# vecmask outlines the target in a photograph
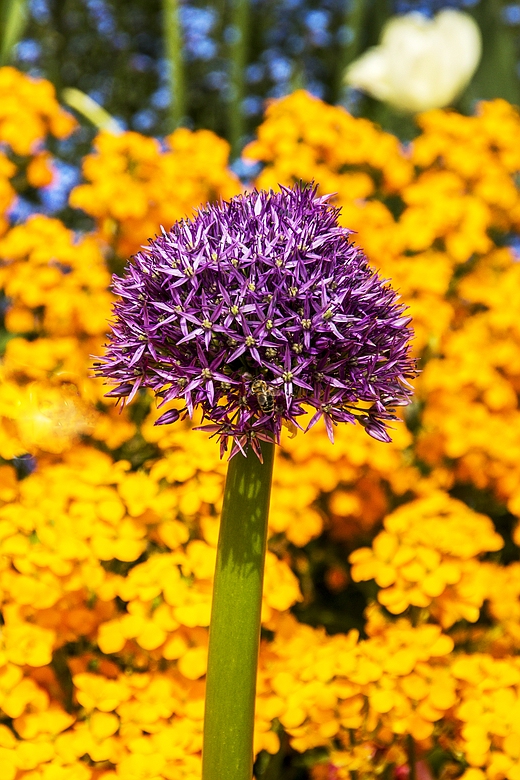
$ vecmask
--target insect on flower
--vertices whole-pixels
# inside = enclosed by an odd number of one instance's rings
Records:
[[[273,412],[275,408],[276,389],[270,385],[265,381],[261,379],[256,379],[251,386],[251,391],[256,397],[256,399],[260,408],[265,414],[269,414]]]
[[[114,307],[115,319],[106,352],[95,371],[117,387],[107,394],[129,403],[142,386],[152,388],[161,406],[180,398],[185,407],[166,410],[154,424],[168,424],[202,409],[204,428],[219,438],[222,456],[231,442],[230,457],[251,447],[261,458],[260,440],[280,442],[282,426],[303,430],[298,418],[313,411],[307,430],[323,417],[330,440],[339,422],[361,423],[370,436],[388,442],[387,422],[397,419],[394,407],[408,404],[412,390],[408,380],[416,376],[415,360],[410,356],[411,322],[395,291],[369,265],[363,251],[350,240],[351,231],[338,225],[339,210],[328,203],[329,196],[317,196],[317,187],[300,183],[291,188],[281,187],[279,192],[253,191],[219,204],[208,204],[191,219],[180,220],[132,258],[121,278],[114,277],[113,290],[121,297]]]

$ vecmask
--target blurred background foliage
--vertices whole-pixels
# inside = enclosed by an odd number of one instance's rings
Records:
[[[161,137],[181,123],[191,129],[208,128],[231,141],[235,157],[258,125],[267,99],[280,97],[302,87],[330,103],[343,105],[356,115],[364,115],[405,138],[413,133],[411,121],[382,104],[343,85],[344,68],[371,45],[377,44],[383,24],[392,15],[417,11],[430,16],[443,7],[457,7],[474,16],[483,34],[483,56],[478,70],[456,108],[470,114],[476,100],[502,97],[515,104],[520,103],[519,57],[520,4],[496,0],[331,0],[226,0],[179,2],[172,0],[3,0],[1,4],[2,23],[1,64],[12,64],[31,75],[51,79],[60,95],[65,88],[78,88],[104,107],[124,128]],[[72,143],[88,145],[94,129],[86,128]]]

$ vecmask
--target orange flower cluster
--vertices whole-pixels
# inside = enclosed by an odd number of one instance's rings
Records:
[[[342,207],[342,222],[355,230],[371,261],[399,287],[414,316],[421,369],[415,401],[387,446],[351,426],[338,428],[334,447],[319,425],[306,435],[285,435],[275,468],[262,616],[264,631],[260,657],[255,734],[259,773],[279,750],[303,753],[315,779],[392,777],[413,759],[427,776],[430,756],[444,775],[472,780],[520,780],[520,525],[520,424],[517,399],[520,388],[520,266],[510,243],[520,228],[520,116],[503,100],[481,105],[472,118],[437,110],[418,117],[420,134],[408,148],[372,124],[300,92],[272,104],[245,156],[264,163],[255,185],[262,188],[312,179]],[[101,134],[83,164],[84,181],[71,194],[71,205],[93,216],[96,228],[79,236],[59,220],[38,214],[15,226],[8,217],[20,171],[35,187],[47,185],[53,169],[45,147],[48,134],[63,138],[75,128],[74,120],[59,107],[50,84],[0,68],[0,270],[3,328],[0,332],[0,587],[3,621],[0,643],[0,776],[9,780],[199,780],[210,599],[225,470],[214,443],[186,423],[153,427],[159,413],[145,392],[120,414],[103,396],[105,388],[90,375],[91,354],[100,354],[110,312],[109,272],[152,235],[207,200],[231,196],[241,187],[228,167],[228,144],[207,131],[177,130],[162,143],[135,133]],[[344,621],[334,635],[300,621],[325,622],[334,609],[319,602],[324,588],[343,605],[332,616]]]
[[[352,576],[355,581],[374,579],[381,588],[377,600],[393,614],[400,614],[411,606],[429,608],[441,625],[447,628],[462,619],[473,622],[478,619],[482,605],[489,592],[489,569],[479,562],[478,557],[482,553],[500,550],[505,542],[495,530],[492,521],[486,516],[477,514],[466,505],[439,491],[428,496],[405,504],[386,517],[384,523],[385,530],[376,536],[370,548],[360,548],[351,554]]]
[[[25,158],[23,167],[27,183],[34,187],[42,187],[52,182],[52,157],[44,148],[42,143],[48,134],[60,139],[68,136],[76,126],[75,120],[59,106],[56,100],[54,87],[49,81],[29,79],[12,67],[0,68],[0,144],[7,147],[16,155]],[[18,168],[3,150],[0,154],[0,236],[7,228],[9,223],[7,212],[14,200],[16,194],[9,180],[18,172]]]
[[[125,258],[139,249],[142,243],[156,234],[161,224],[168,229],[176,221],[191,214],[196,206],[219,197],[226,199],[238,193],[241,189],[238,180],[228,169],[229,145],[209,131],[201,130],[193,133],[185,129],[180,129],[164,139],[164,149],[157,139],[145,137],[135,132],[126,132],[117,136],[102,132],[95,141],[95,153],[86,157],[83,162],[83,174],[88,183],[78,185],[71,194],[70,202],[73,207],[82,209],[96,219],[99,236]]]
[[[369,627],[373,634],[364,641],[358,641],[358,631],[328,637],[322,632],[297,623],[292,617],[284,617],[277,626],[277,637],[265,654],[263,686],[272,691],[271,705],[278,701],[278,718],[291,737],[291,744],[300,751],[328,744],[331,738],[348,739],[349,730],[355,730],[361,742],[375,738],[384,745],[391,744],[397,735],[410,734],[417,740],[426,740],[433,732],[434,726],[456,702],[454,681],[448,670],[436,661],[450,653],[453,648],[453,640],[442,633],[438,625],[414,627],[405,619],[391,625],[379,615]]]
[[[48,134],[60,139],[68,137],[76,125],[75,119],[58,105],[54,88],[50,81],[30,79],[12,67],[3,67],[0,72],[0,140],[11,148],[14,153],[21,156],[33,155],[43,144]],[[34,181],[34,187],[39,185]]]

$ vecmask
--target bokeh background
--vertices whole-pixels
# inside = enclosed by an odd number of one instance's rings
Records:
[[[144,390],[121,414],[92,373],[92,356],[101,354],[111,310],[110,278],[147,239],[208,200],[231,197],[245,189],[314,180],[342,208],[341,223],[351,228],[373,265],[399,289],[415,323],[414,349],[421,369],[412,403],[386,446],[353,426],[338,427],[332,446],[323,426],[284,440],[276,458],[265,588],[255,739],[257,780],[455,780],[520,780],[520,224],[519,5],[487,0],[448,7],[474,31],[472,48],[453,32],[426,48],[422,37],[448,8],[443,2],[247,2],[186,3],[18,0],[0,5],[0,599],[0,777],[11,780],[199,780],[204,684],[212,577],[225,468],[215,443],[186,423],[154,428],[159,411]],[[424,67],[421,113],[402,109],[408,79],[387,86],[393,57],[389,47],[383,71],[361,90],[345,74],[384,36],[385,24],[409,24],[399,52],[415,51],[410,80]],[[447,103],[439,102],[439,84],[449,76],[458,79]],[[464,57],[473,65],[463,78],[457,70]],[[389,99],[373,97],[384,81]]]

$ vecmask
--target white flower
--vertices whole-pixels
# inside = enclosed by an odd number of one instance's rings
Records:
[[[433,20],[416,12],[391,18],[383,29],[380,45],[371,48],[347,68],[345,79],[348,84],[365,92],[404,111],[414,112],[443,107],[451,103],[462,91],[469,82],[478,64],[481,54],[481,34],[476,22],[467,14],[456,10],[446,9],[437,14]]]

